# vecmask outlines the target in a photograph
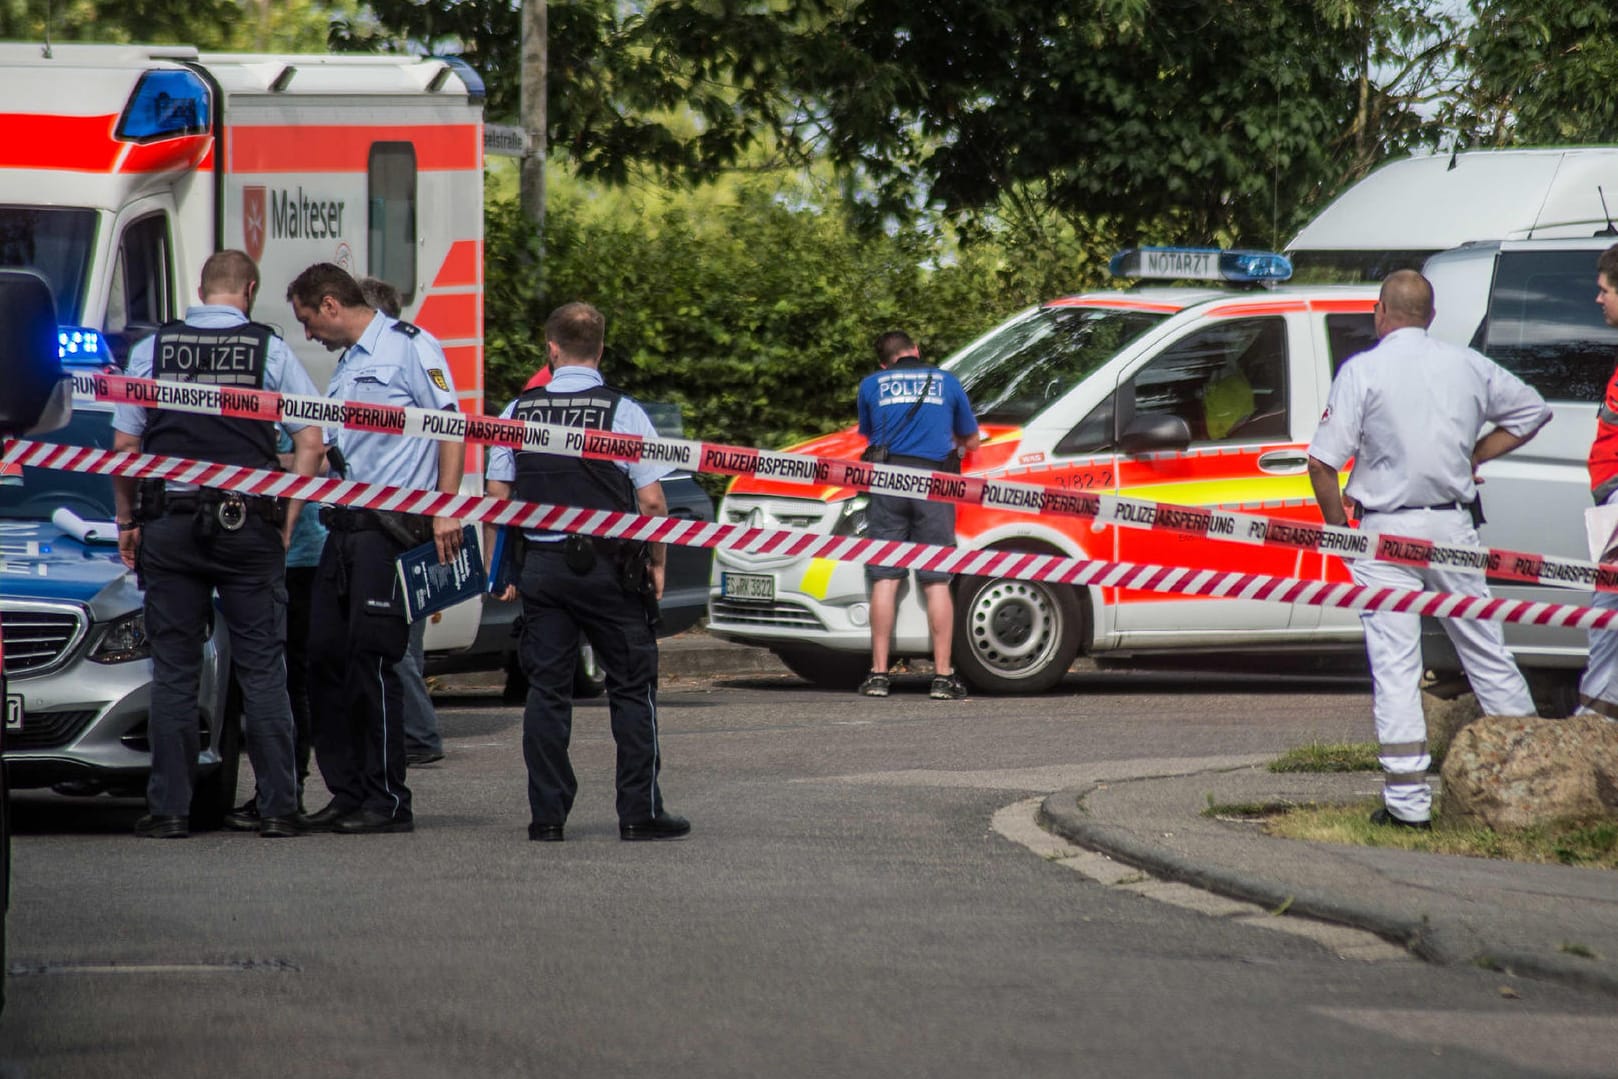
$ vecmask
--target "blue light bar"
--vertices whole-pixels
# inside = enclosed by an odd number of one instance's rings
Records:
[[[98,330],[86,327],[60,326],[58,331],[59,357],[63,365],[100,367],[114,363],[110,348],[103,334]]]
[[[1109,261],[1109,272],[1116,277],[1182,280],[1191,279],[1248,283],[1285,281],[1293,275],[1290,261],[1280,254],[1257,251],[1170,247],[1144,247],[1120,252]]]
[[[124,109],[116,133],[117,139],[136,142],[154,141],[184,135],[206,133],[210,127],[210,96],[206,84],[195,72],[184,69],[158,69],[143,74]]]

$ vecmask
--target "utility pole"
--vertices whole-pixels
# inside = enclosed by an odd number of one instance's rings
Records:
[[[521,123],[528,135],[528,147],[521,159],[520,178],[520,205],[525,218],[532,224],[539,239],[542,256],[545,207],[545,165],[547,149],[547,15],[546,0],[523,0],[522,13],[520,102]]]

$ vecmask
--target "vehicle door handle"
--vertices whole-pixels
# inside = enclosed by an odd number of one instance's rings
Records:
[[[1308,466],[1308,456],[1294,451],[1278,451],[1261,455],[1258,459],[1258,466],[1263,471],[1276,474],[1291,474],[1305,471]]]

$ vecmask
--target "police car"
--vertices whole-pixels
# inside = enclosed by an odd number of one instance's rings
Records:
[[[63,794],[143,797],[151,760],[146,730],[152,672],[139,587],[118,557],[111,481],[108,477],[64,470],[23,468],[0,475],[0,618],[3,622],[5,675],[7,680],[4,761],[11,788],[52,788]],[[199,827],[216,824],[235,798],[240,754],[241,701],[228,676],[228,648],[221,620],[209,631],[201,677],[199,717],[201,748],[192,814]],[[103,449],[112,448],[111,408],[79,402],[68,426],[35,440]],[[63,363],[110,360],[93,331],[63,330]]]
[[[1307,448],[1338,365],[1374,344],[1375,286],[1281,286],[1291,272],[1287,259],[1273,253],[1156,248],[1123,253],[1112,261],[1114,275],[1135,280],[1133,287],[1062,297],[1017,314],[941,363],[961,380],[979,418],[983,446],[963,462],[967,474],[1194,506],[1214,506],[1319,523],[1307,471]],[[1038,692],[1056,684],[1079,654],[1361,648],[1360,620],[1350,611],[1256,601],[1224,600],[967,576],[956,580],[955,663],[961,675],[980,693]],[[770,648],[797,674],[825,686],[853,687],[869,666],[869,607],[862,567],[852,562],[722,550],[716,552],[709,596],[709,632],[723,639]],[[1338,559],[1286,549],[1226,543],[1150,529],[1093,528],[1088,520],[961,505],[956,518],[959,546],[1346,581],[1348,572]],[[721,522],[860,535],[866,498],[855,490],[738,477],[720,506]],[[898,659],[930,654],[925,614],[912,580],[902,587],[893,652]],[[797,453],[856,459],[865,441],[851,428],[791,447]]]

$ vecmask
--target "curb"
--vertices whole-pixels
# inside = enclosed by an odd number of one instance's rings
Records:
[[[1403,947],[1421,959],[1443,965],[1470,964],[1507,973],[1553,980],[1573,987],[1618,996],[1618,976],[1579,963],[1461,940],[1465,934],[1423,920],[1415,921],[1341,896],[1306,890],[1288,890],[1268,880],[1191,861],[1143,839],[1128,830],[1093,820],[1080,805],[1098,784],[1054,792],[1041,803],[1037,817],[1040,824],[1066,840],[1107,855],[1152,874],[1233,898],[1256,903],[1273,911],[1298,914],[1367,931]]]

